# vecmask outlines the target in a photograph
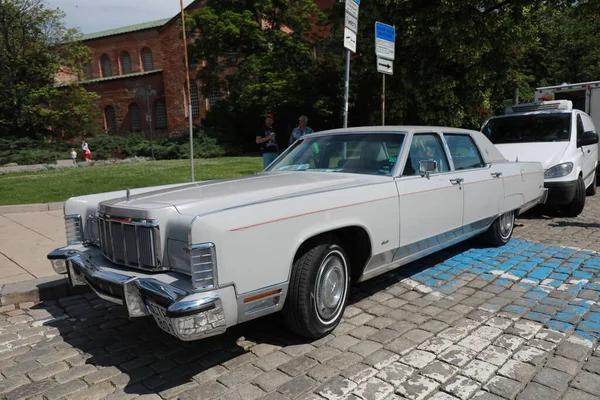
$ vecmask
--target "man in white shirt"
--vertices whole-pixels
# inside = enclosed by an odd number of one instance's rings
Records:
[[[292,145],[298,139],[306,134],[309,134],[314,132],[311,128],[307,126],[308,120],[308,118],[304,115],[302,115],[299,119],[299,126],[293,129],[291,133],[290,141],[290,145]]]

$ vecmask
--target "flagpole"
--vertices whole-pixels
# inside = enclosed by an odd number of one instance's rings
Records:
[[[195,180],[194,175],[194,158],[193,135],[192,108],[191,93],[190,75],[189,70],[188,53],[186,33],[185,17],[184,12],[183,0],[180,0],[181,16],[182,22],[182,26],[184,49],[186,76],[187,85],[188,103],[189,130],[190,152],[190,167],[191,179],[192,183]]]

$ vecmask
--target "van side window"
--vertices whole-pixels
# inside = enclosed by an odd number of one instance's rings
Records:
[[[470,135],[456,134],[444,134],[456,170],[462,170],[476,168],[482,168],[485,164],[476,145],[473,141]]]
[[[582,119],[580,114],[578,114],[577,119],[577,140],[579,140],[583,135],[583,134],[585,131]]]

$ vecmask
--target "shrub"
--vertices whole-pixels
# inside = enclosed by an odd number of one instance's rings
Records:
[[[185,135],[177,137],[156,139],[152,142],[139,135],[133,134],[127,137],[102,134],[91,138],[87,141],[94,160],[116,160],[134,157],[153,157],[158,160],[189,158],[189,137]],[[20,165],[47,164],[59,160],[70,159],[70,148],[76,148],[79,158],[83,157],[79,141],[75,142],[51,142],[28,139],[0,139],[0,166],[10,163],[16,163]],[[226,150],[218,143],[216,139],[201,135],[197,132],[194,141],[194,158],[208,158],[229,155],[236,152]]]

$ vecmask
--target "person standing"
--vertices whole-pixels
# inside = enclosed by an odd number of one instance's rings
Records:
[[[307,126],[308,120],[307,116],[303,115],[299,118],[299,126],[293,129],[291,133],[290,140],[290,145],[292,145],[298,139],[306,134],[314,133],[313,129]]]
[[[82,149],[84,152],[88,150],[88,144],[84,141],[82,141]]]
[[[276,138],[276,134],[273,127],[274,119],[274,114],[268,114],[265,119],[265,125],[258,130],[256,136],[256,144],[260,144],[260,150],[262,155],[264,168],[265,168],[275,160],[279,153],[279,147]]]
[[[77,153],[73,147],[71,150],[71,156],[73,164],[76,164]]]
[[[83,151],[84,158],[87,164],[91,166],[93,166],[93,164],[91,160],[91,151],[88,149],[87,149]]]

